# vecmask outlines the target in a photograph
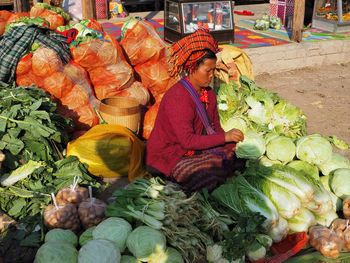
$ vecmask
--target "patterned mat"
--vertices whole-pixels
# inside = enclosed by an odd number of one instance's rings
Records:
[[[350,39],[350,32],[348,33],[335,33],[325,32],[321,30],[310,28],[311,29],[306,29],[303,33],[303,41],[307,42],[308,41],[313,41],[334,40],[339,40]],[[270,29],[265,31],[254,30],[254,20],[239,20],[238,25],[249,30],[253,32],[258,32],[265,35],[276,38],[282,39],[288,41],[290,41],[290,37],[291,33],[289,32],[284,28],[282,28],[279,30]]]
[[[278,45],[287,44],[291,42],[282,39],[269,36],[262,34],[259,32],[255,32],[239,26],[235,26],[235,42],[233,45],[243,49],[250,48]],[[112,23],[110,22],[106,22],[101,24],[105,31],[119,40],[121,36],[121,29],[124,22],[116,22]],[[164,19],[156,19],[152,20],[147,20],[156,30],[159,36],[164,39]]]

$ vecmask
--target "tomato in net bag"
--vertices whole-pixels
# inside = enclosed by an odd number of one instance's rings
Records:
[[[145,21],[141,21],[135,18],[132,18],[124,23],[122,30],[124,35],[120,43],[124,49],[130,61],[133,66],[142,64],[146,62],[151,59],[158,59],[162,55],[162,51],[167,47],[166,43],[161,39],[154,28],[150,24]]]
[[[52,194],[54,205],[49,205],[45,208],[44,213],[44,224],[50,229],[56,228],[69,229],[76,231],[80,229],[80,222],[76,205],[68,203],[69,204],[62,205],[58,205],[56,201],[55,196]]]

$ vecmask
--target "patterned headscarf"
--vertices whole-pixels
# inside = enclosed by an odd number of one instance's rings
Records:
[[[173,44],[170,48],[171,56],[169,61],[173,66],[173,67],[170,73],[172,77],[182,72],[183,70],[191,72],[195,67],[197,61],[206,55],[207,50],[211,50],[213,53],[217,53],[219,50],[217,43],[210,33],[208,29],[200,29],[193,33],[183,38],[177,42]]]

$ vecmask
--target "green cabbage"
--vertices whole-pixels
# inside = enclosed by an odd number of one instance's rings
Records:
[[[78,259],[78,263],[109,263],[113,262],[114,263],[119,263],[121,259],[120,249],[112,242],[108,240],[100,239],[92,240],[88,242],[80,249]],[[45,263],[50,263],[49,261]],[[65,262],[64,260],[60,262]]]
[[[93,231],[93,239],[105,239],[111,241],[116,244],[120,251],[122,252],[125,250],[127,237],[131,232],[132,228],[130,224],[125,220],[121,218],[115,217],[111,217],[99,223]]]
[[[239,130],[243,132],[244,133],[247,131],[248,127],[247,121],[242,117],[238,116],[234,116],[223,122],[222,123],[221,125],[224,131],[226,132],[234,128]]]
[[[127,247],[132,254],[139,260],[144,261],[148,261],[150,256],[155,252],[160,251],[165,249],[166,245],[166,239],[162,232],[151,228],[147,226],[139,226],[131,232],[127,240]]]
[[[330,175],[326,175],[328,176],[322,176],[320,177],[320,181],[325,189],[328,191],[331,196],[333,206],[333,210],[338,211],[342,210],[343,208],[342,200],[333,193],[330,187],[329,180],[330,182]]]
[[[295,232],[307,232],[310,226],[316,225],[317,222],[315,217],[312,212],[305,208],[300,209],[300,213],[294,217],[290,219],[288,219],[288,225],[290,229],[290,231]]]
[[[284,163],[291,161],[295,157],[296,147],[294,143],[290,138],[284,136],[280,136],[278,137],[273,139],[268,142],[266,146],[266,154],[268,158],[272,160],[276,160],[280,161]]]
[[[297,145],[296,154],[299,160],[303,160],[312,164],[320,165],[327,162],[331,159],[332,155],[332,146],[328,140],[317,134],[312,134],[314,135],[309,135],[301,138],[297,141]]]
[[[332,174],[330,180],[330,186],[334,194],[340,198],[344,200],[350,197],[350,169],[346,168],[341,168],[332,172]]]
[[[236,154],[238,158],[248,159],[252,159],[254,160],[258,159],[264,154],[266,149],[265,145],[265,141],[263,137],[257,133],[253,131],[247,131],[244,135],[244,140],[241,142],[237,143],[236,148]]]
[[[303,172],[307,175],[316,180],[320,179],[319,175],[319,171],[317,167],[317,166],[311,164],[305,161],[299,160],[294,160],[286,165],[298,171],[302,171]]]
[[[322,174],[327,175],[333,171],[340,168],[350,168],[350,160],[343,156],[339,154],[335,153],[333,153],[331,159],[328,161],[320,165],[319,164],[319,168],[322,173]]]
[[[79,245],[82,246],[84,245],[89,241],[93,239],[93,230],[97,227],[93,226],[95,227],[91,227],[87,229],[80,235],[79,240]]]
[[[125,255],[121,257],[121,259],[120,263],[142,263],[136,259],[136,258],[132,256]]]
[[[53,229],[48,232],[47,233],[45,236],[45,242],[65,242],[70,243],[74,246],[77,246],[78,242],[78,239],[74,232],[70,230],[61,229],[57,228],[58,229]]]
[[[74,246],[70,243],[56,242],[47,242],[42,245],[38,250],[35,257],[34,263],[74,263],[78,262],[78,252]]]

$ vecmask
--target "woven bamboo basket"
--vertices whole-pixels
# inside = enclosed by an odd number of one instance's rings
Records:
[[[141,111],[139,102],[136,99],[124,97],[113,97],[107,98],[102,100],[99,108],[99,112],[104,121],[110,124],[118,124],[126,127],[133,131],[133,132],[138,133],[140,125],[141,115]]]

